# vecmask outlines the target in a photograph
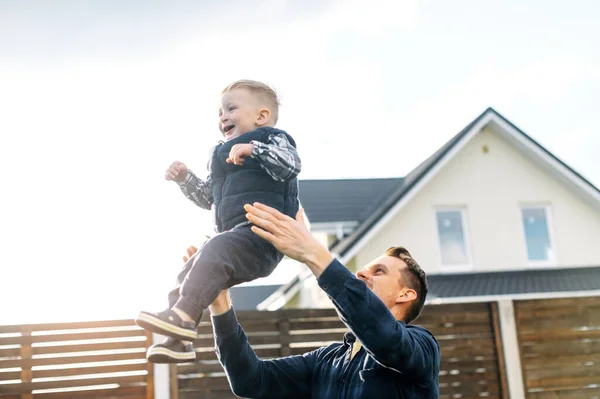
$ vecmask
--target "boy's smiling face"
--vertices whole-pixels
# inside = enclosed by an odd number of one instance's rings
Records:
[[[221,105],[219,109],[219,117],[220,121],[219,126],[220,130],[227,141],[240,136],[261,126],[265,126],[269,122],[270,111],[260,103],[259,98],[247,89],[242,88],[238,88],[227,91],[221,96]]]

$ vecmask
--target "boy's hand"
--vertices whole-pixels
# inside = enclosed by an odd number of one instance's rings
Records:
[[[171,180],[177,182],[183,182],[188,173],[188,169],[186,165],[179,161],[175,161],[170,165],[165,174],[165,180]]]
[[[244,144],[237,144],[232,147],[230,151],[229,156],[226,160],[227,163],[232,163],[236,165],[242,165],[246,158],[250,157],[254,149],[254,145],[250,143]]]

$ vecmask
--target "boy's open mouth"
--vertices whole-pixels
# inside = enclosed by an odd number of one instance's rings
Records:
[[[230,131],[230,130],[234,128],[234,125],[227,125],[229,126],[225,126],[223,129],[224,132],[226,133]]]

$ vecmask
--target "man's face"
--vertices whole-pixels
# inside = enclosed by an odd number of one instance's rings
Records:
[[[257,105],[257,100],[248,89],[238,88],[229,91],[223,94],[221,100],[221,105],[219,109],[219,118],[220,120],[219,127],[226,141],[233,139],[256,128],[260,109]]]
[[[381,256],[370,263],[361,270],[356,273],[357,277],[365,282],[370,289],[380,298],[390,310],[395,304],[399,296],[401,296],[406,289],[403,283],[403,271],[407,269],[406,263],[398,258],[390,256]]]

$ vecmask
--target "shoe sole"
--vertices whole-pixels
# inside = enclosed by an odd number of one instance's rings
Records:
[[[192,341],[196,339],[197,335],[197,331],[175,326],[147,313],[140,313],[135,321],[137,325],[149,331],[181,340]]]
[[[187,353],[175,352],[163,347],[159,348],[149,348],[146,357],[149,362],[166,364],[183,363],[194,362],[196,359],[195,351],[194,353]]]

